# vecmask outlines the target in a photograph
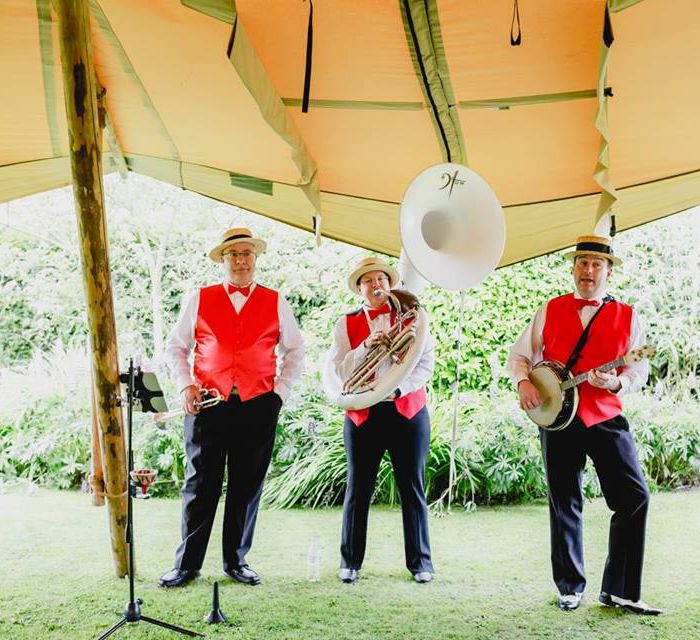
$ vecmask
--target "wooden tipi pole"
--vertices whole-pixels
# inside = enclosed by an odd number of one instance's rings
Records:
[[[98,120],[97,95],[91,48],[88,0],[54,0],[58,21],[63,81],[69,137],[70,156],[89,329],[92,362],[105,475],[105,496],[108,506],[112,551],[116,574],[121,577],[127,574],[127,552],[125,534],[128,489],[123,421],[118,402],[120,391],[116,333],[104,208],[104,198],[102,178],[101,131]]]

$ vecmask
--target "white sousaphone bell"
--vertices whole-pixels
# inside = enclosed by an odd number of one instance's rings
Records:
[[[495,269],[501,258],[505,243],[505,221],[502,208],[493,190],[483,178],[465,166],[454,163],[442,163],[428,168],[416,176],[409,185],[402,200],[399,219],[401,244],[409,263],[423,278],[445,289],[454,290],[466,289],[478,285]]]
[[[409,185],[401,202],[399,219],[402,250],[400,269],[405,288],[415,295],[421,291],[423,279],[449,290],[465,289],[478,285],[495,269],[501,259],[505,242],[505,223],[503,211],[495,194],[483,178],[463,165],[452,163],[442,163],[428,168],[416,176]],[[393,294],[389,298],[397,311],[397,321],[388,334],[398,336],[390,347],[375,347],[345,381],[339,380],[328,361],[323,373],[324,390],[331,401],[343,408],[354,410],[366,408],[388,397],[415,367],[423,351],[428,332],[428,316],[421,307],[408,311]],[[409,315],[402,317],[402,308]]]

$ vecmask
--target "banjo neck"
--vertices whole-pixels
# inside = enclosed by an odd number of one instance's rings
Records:
[[[588,374],[592,369],[568,379],[561,383],[562,392],[578,385],[587,380]],[[623,356],[593,369],[600,371],[605,372],[625,364],[625,357]]]

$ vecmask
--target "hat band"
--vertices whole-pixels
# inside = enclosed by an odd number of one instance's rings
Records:
[[[599,243],[591,242],[584,242],[576,245],[576,252],[587,251],[594,251],[611,255],[614,255],[611,247],[607,245]]]
[[[229,237],[223,240],[223,243],[228,242],[235,239],[245,238],[252,239],[252,236],[245,234],[238,234]]]

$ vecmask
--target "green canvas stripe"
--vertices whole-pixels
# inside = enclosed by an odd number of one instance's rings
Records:
[[[430,32],[433,50],[438,70],[440,85],[447,101],[448,109],[448,116],[452,126],[449,130],[448,139],[454,136],[453,144],[455,149],[458,147],[460,151],[459,157],[455,156],[453,150],[453,161],[467,165],[467,161],[465,145],[456,100],[452,86],[441,30],[438,9],[436,0],[431,0],[427,4]]]
[[[273,192],[273,182],[269,180],[232,172],[229,172],[229,178],[232,186],[243,188],[263,194],[272,196]]]
[[[466,164],[466,153],[457,110],[451,85],[441,34],[436,0],[400,0],[400,6],[407,43],[416,74],[427,104],[442,150],[443,160]]]
[[[618,197],[610,175],[610,151],[609,147],[610,137],[608,123],[608,98],[605,94],[605,86],[611,47],[606,45],[603,33],[601,31],[601,47],[599,56],[598,73],[597,98],[598,104],[595,120],[595,126],[600,134],[600,142],[597,160],[593,175],[595,181],[601,188],[601,192],[595,219],[597,225],[603,217],[610,212]]]
[[[317,229],[320,229],[319,215],[321,208],[318,168],[315,161],[311,155],[299,130],[286,109],[274,86],[270,80],[244,27],[236,13],[227,53],[230,61],[238,76],[257,104],[263,118],[272,129],[290,148],[292,160],[300,174],[298,184],[315,210],[317,221]]]
[[[424,104],[420,102],[359,101],[345,100],[309,99],[309,106],[315,108],[341,109],[354,110],[401,110],[418,111],[424,109]],[[297,98],[282,98],[284,105],[291,107],[298,107],[302,105],[302,100]]]
[[[228,24],[233,24],[236,13],[233,0],[181,0],[181,4],[186,7],[194,10]]]
[[[526,96],[521,96],[483,100],[465,101],[458,102],[459,108],[468,109],[477,109],[488,108],[507,109],[511,107],[529,105],[568,101],[573,100],[597,98],[597,89],[586,90],[556,93]]]
[[[611,12],[618,12],[623,10],[643,0],[609,0],[609,7]]]
[[[90,6],[91,12],[105,38],[110,44],[118,59],[125,74],[132,79],[141,97],[143,107],[153,117],[154,127],[158,129],[161,136],[169,148],[168,157],[173,160],[180,161],[179,152],[168,130],[155,107],[146,89],[135,70],[123,46],[113,30],[110,23],[97,0],[90,0]]]
[[[61,147],[59,133],[57,111],[62,106],[57,104],[57,98],[55,88],[55,69],[60,69],[60,61],[57,66],[53,55],[53,29],[50,6],[50,0],[36,0],[36,7],[37,13],[44,94],[45,110],[53,157],[59,157],[66,154]]]

